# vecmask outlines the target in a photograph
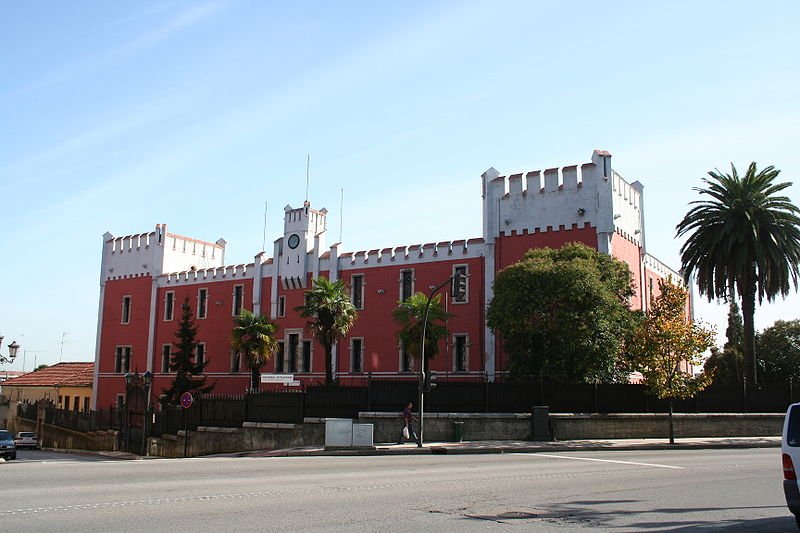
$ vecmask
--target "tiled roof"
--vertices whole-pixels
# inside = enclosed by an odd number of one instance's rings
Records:
[[[91,387],[93,383],[93,377],[94,363],[80,362],[57,363],[59,364],[44,368],[36,372],[31,372],[19,377],[10,379],[3,382],[3,386],[62,386]]]

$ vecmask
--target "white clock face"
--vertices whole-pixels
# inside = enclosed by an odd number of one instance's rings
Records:
[[[297,234],[293,234],[289,236],[288,241],[288,246],[292,249],[296,248],[299,244],[300,243],[300,239],[298,235]]]

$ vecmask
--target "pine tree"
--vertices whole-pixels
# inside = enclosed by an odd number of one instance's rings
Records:
[[[206,376],[196,377],[202,375],[208,363],[208,359],[199,364],[194,361],[198,343],[196,342],[197,329],[189,302],[188,296],[182,305],[182,315],[176,332],[177,346],[170,359],[169,368],[170,372],[177,373],[170,388],[163,391],[162,404],[166,405],[170,404],[175,405],[179,404],[182,394],[188,392],[201,394],[210,392],[214,385],[206,386]]]

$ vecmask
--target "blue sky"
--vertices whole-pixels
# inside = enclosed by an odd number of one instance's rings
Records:
[[[226,263],[249,263],[262,246],[265,201],[268,205],[268,243],[280,236],[283,206],[303,203],[307,154],[311,153],[311,205],[329,208],[329,243],[339,239],[340,225],[346,251],[481,236],[480,174],[490,166],[507,173],[587,161],[595,147],[611,151],[615,168],[628,179],[644,182],[648,251],[677,268],[679,244],[674,231],[707,170],[756,162],[781,168],[783,181],[800,180],[800,158],[796,148],[800,126],[800,50],[796,39],[800,5],[796,2],[418,2],[268,2],[264,1],[7,2],[0,34],[0,284],[0,334],[23,345],[26,369],[60,360],[69,361],[94,360],[102,235],[140,233],[164,222],[174,232],[209,241],[227,239]],[[756,328],[800,316],[800,296],[757,308]],[[726,307],[698,301],[697,315],[724,330]],[[0,370],[23,368],[23,354]],[[795,204],[800,203],[799,185],[788,190]]]

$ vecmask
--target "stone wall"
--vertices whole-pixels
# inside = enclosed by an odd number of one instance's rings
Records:
[[[118,451],[118,431],[110,430],[87,432],[79,432],[60,427],[47,424],[42,424],[41,428],[37,428],[37,422],[15,416],[15,431],[28,431],[37,432],[42,447],[52,448],[99,451]]]

